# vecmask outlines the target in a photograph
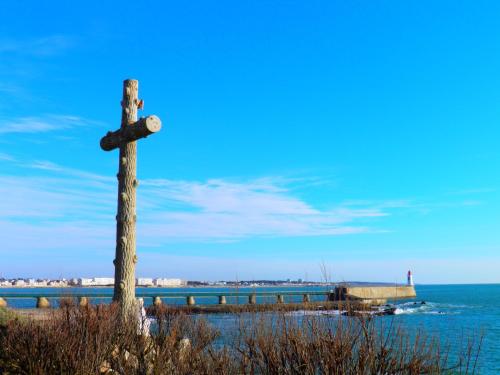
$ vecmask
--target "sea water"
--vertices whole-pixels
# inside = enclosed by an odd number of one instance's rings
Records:
[[[489,285],[416,285],[417,298],[412,300],[400,301],[394,304],[396,316],[379,317],[388,321],[398,323],[409,330],[421,330],[429,336],[438,336],[444,344],[448,343],[452,346],[465,345],[467,338],[483,336],[483,340],[479,360],[481,374],[500,374],[500,283]],[[32,288],[0,288],[0,296],[4,293],[28,294],[58,293],[70,295],[79,293],[98,294],[108,293],[112,295],[112,288]],[[181,292],[204,292],[221,293],[229,291],[235,292],[235,288],[137,288],[138,292],[158,293]],[[268,292],[281,290],[312,291],[326,291],[325,287],[293,287],[287,288],[282,286],[263,288],[238,288],[240,292],[245,293],[262,290]],[[10,306],[17,307],[33,307],[36,302],[32,299],[12,299],[8,300]],[[231,322],[231,317],[213,316],[210,320],[219,327]],[[198,304],[208,304],[217,303],[217,297],[196,298]],[[166,303],[185,304],[185,298],[164,299]],[[264,297],[257,302],[268,302],[275,301],[274,297]],[[247,297],[239,297],[236,302],[243,303],[247,302]],[[92,302],[106,302],[110,299],[96,299]],[[315,296],[313,300],[325,299],[321,296]],[[228,303],[233,303],[237,300],[228,298]],[[334,312],[327,313],[332,316],[339,315]],[[302,296],[296,296],[295,300],[299,301]],[[307,314],[307,312],[298,312],[295,314]],[[147,305],[152,301],[145,300]],[[287,297],[289,302],[292,297]]]
[[[426,305],[413,305],[409,302],[398,304],[396,319],[402,322],[404,326],[420,328],[428,334],[440,337],[442,341],[457,344],[464,343],[467,337],[483,335],[483,341],[480,353],[481,374],[500,374],[500,284],[491,284],[489,285],[439,285],[417,286],[417,301],[424,300]]]

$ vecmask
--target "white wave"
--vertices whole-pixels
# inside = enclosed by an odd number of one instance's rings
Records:
[[[299,311],[294,311],[286,313],[287,316],[326,316],[324,315],[331,316],[339,316],[346,311],[336,310],[315,310],[317,311],[311,310],[297,310]]]
[[[436,311],[426,311],[428,312],[424,312],[424,314],[433,315],[448,315],[457,314],[457,312],[452,312]]]
[[[458,310],[467,306],[461,305],[447,304],[428,302],[424,303],[416,302],[407,302],[394,305],[395,310],[394,315],[415,314],[442,315],[451,315],[460,314],[462,311]]]
[[[413,314],[415,311],[415,309],[405,308],[397,308],[394,310],[394,314],[396,315],[409,314]]]

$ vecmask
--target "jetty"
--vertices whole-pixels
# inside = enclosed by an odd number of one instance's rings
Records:
[[[183,292],[138,292],[135,297],[144,299],[146,305],[159,306],[166,304],[174,306],[181,306],[184,300],[184,305],[192,308],[196,306],[212,309],[217,305],[222,306],[262,305],[259,309],[276,304],[319,304],[328,302],[336,304],[348,302],[352,304],[370,306],[377,306],[384,305],[389,301],[416,298],[416,292],[414,286],[410,285],[403,286],[399,285],[390,286],[386,285],[360,286],[353,286],[340,284],[329,290],[293,290],[267,291],[263,290],[247,291],[242,290],[214,292],[216,291],[204,292],[187,291]],[[33,300],[37,309],[45,309],[61,305],[62,301],[74,303],[83,307],[91,304],[106,303],[110,301],[112,297],[111,293],[101,292],[73,292],[69,293],[59,292],[49,293],[45,291],[25,293],[21,291],[17,292],[2,293],[0,289],[0,307],[8,307],[11,301],[19,299]]]
[[[416,292],[413,285],[408,285],[404,286],[336,286],[334,293],[333,300],[347,301],[354,301],[365,304],[372,305],[381,305],[386,303],[390,300],[395,300],[415,298],[416,296]]]

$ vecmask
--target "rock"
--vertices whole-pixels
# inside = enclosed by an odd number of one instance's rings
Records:
[[[137,305],[138,311],[137,315],[138,323],[138,334],[141,335],[148,337],[150,336],[150,327],[151,323],[146,314],[146,312],[144,306],[144,299],[142,298],[138,298],[137,301]]]
[[[189,338],[184,338],[179,341],[178,347],[180,351],[184,351],[190,348],[191,346],[191,344]]]
[[[183,359],[188,355],[191,348],[191,343],[189,339],[187,338],[183,338],[178,342],[177,347],[179,351],[179,357],[181,360]]]
[[[37,301],[36,306],[38,308],[49,308],[50,306],[50,302],[47,298],[43,297],[37,297]]]
[[[114,372],[111,367],[110,363],[107,361],[103,361],[99,367],[99,373],[102,374],[110,374]]]

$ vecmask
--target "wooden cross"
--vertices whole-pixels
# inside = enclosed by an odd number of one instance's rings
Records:
[[[135,141],[157,132],[161,129],[161,120],[155,116],[137,119],[137,110],[143,108],[143,101],[138,99],[138,80],[128,79],[123,82],[123,92],[121,126],[119,130],[107,133],[100,141],[101,148],[105,151],[109,151],[119,148],[120,152],[119,156],[118,189],[118,206],[116,219],[117,223],[116,238],[116,255],[113,262],[115,266],[115,279],[113,300],[119,303],[122,312],[132,312],[135,305],[135,266],[137,262],[136,247],[136,190],[138,183],[136,176],[136,164],[137,146]]]

